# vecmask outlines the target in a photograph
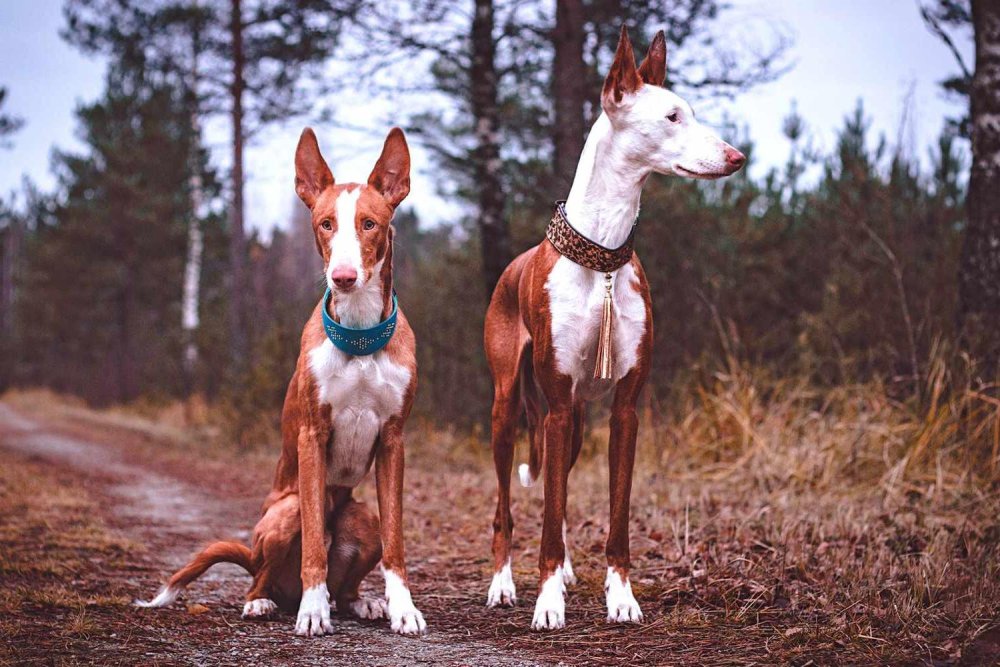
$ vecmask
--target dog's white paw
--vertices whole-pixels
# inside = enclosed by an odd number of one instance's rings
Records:
[[[245,619],[265,619],[271,617],[278,609],[276,603],[269,599],[263,598],[259,598],[246,602],[243,609],[242,616]]]
[[[388,606],[389,610],[390,627],[394,632],[404,635],[417,635],[425,633],[427,626],[421,612],[411,603],[405,608],[395,608],[391,601]],[[397,607],[402,607],[402,605],[397,605]]]
[[[639,623],[643,621],[643,614],[632,592],[630,583],[627,578],[623,581],[622,577],[614,569],[609,567],[605,585],[606,598],[608,613],[607,622],[622,623],[626,622]]]
[[[406,584],[401,577],[394,572],[383,568],[384,579],[385,577],[387,610],[391,628],[394,632],[405,635],[416,635],[425,633],[427,626],[422,614],[413,604],[411,594]]]
[[[559,629],[565,627],[565,609],[564,594],[565,586],[564,574],[560,566],[542,585],[536,603],[531,628],[537,631]]]
[[[349,603],[347,611],[353,615],[361,619],[372,620],[386,618],[387,614],[387,606],[384,600],[376,598],[360,598]]]
[[[333,629],[330,618],[330,611],[329,596],[326,584],[324,583],[306,590],[303,595],[298,612],[295,629],[295,634],[301,636],[319,636],[332,633]]]
[[[506,563],[499,571],[494,574],[489,588],[487,600],[487,607],[491,608],[498,607],[511,607],[515,606],[517,600],[515,586],[513,580],[510,559]]]

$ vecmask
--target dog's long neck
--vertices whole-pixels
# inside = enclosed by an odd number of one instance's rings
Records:
[[[617,248],[626,241],[639,209],[641,190],[650,171],[631,158],[616,137],[608,117],[602,113],[592,128],[584,147],[566,203],[566,211],[570,224],[589,239],[606,247]]]

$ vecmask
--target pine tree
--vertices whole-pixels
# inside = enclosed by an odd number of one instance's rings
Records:
[[[31,323],[31,337],[22,341],[22,356],[34,376],[59,389],[73,391],[96,401],[128,401],[142,394],[178,393],[183,387],[179,356],[181,335],[179,315],[188,218],[192,215],[188,193],[193,134],[182,94],[176,88],[149,82],[141,72],[117,64],[108,71],[104,98],[77,111],[88,153],[78,155],[59,153],[55,161],[63,196],[53,212],[54,225],[41,225],[29,243],[20,321]]]
[[[266,125],[310,113],[313,101],[326,91],[324,67],[339,36],[342,21],[354,13],[363,0],[228,0],[68,0],[65,10],[67,26],[63,33],[67,40],[87,52],[102,52],[175,78],[198,91],[197,111],[205,116],[228,116],[232,130],[229,187],[229,280],[230,346],[236,371],[245,368],[252,347],[247,335],[250,327],[245,285],[248,278],[244,204],[244,147],[247,140]],[[201,52],[191,53],[192,35],[197,35]],[[192,58],[199,60],[196,70],[190,66]]]

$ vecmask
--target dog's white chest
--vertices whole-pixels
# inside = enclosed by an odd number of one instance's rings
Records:
[[[549,298],[553,343],[558,370],[573,379],[575,396],[582,398],[593,398],[605,392],[628,373],[637,363],[639,346],[646,327],[646,313],[644,300],[634,286],[637,276],[631,264],[627,264],[613,274],[612,298],[614,307],[613,332],[613,377],[611,381],[594,380],[593,376],[605,294],[605,275],[582,267],[561,256],[552,268],[545,285]]]
[[[369,356],[355,357],[342,353],[327,340],[310,352],[310,368],[318,386],[318,401],[331,405],[332,433],[327,470],[327,484],[353,487],[360,483],[367,471],[380,430],[386,421],[401,410],[406,389],[410,381],[410,369],[392,361],[383,350]]]

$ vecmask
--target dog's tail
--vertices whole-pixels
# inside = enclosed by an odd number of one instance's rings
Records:
[[[136,600],[135,605],[141,607],[161,607],[173,603],[184,588],[215,564],[226,562],[235,564],[243,568],[253,576],[256,572],[256,567],[252,560],[252,555],[250,549],[241,543],[230,541],[220,541],[209,545],[192,559],[188,564],[173,575],[167,585],[163,587],[153,599],[149,601]]]
[[[529,446],[529,462],[520,464],[518,468],[518,477],[523,487],[531,487],[539,476],[542,464],[544,441],[544,422],[541,409],[541,402],[538,390],[534,379],[531,344],[529,342],[523,353],[519,379],[528,432]]]

